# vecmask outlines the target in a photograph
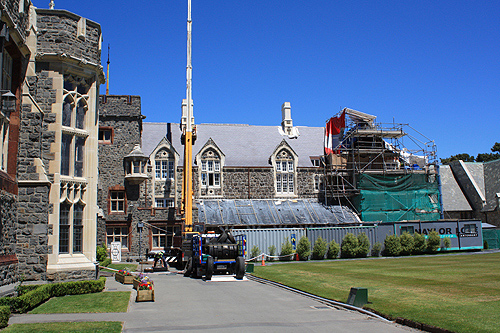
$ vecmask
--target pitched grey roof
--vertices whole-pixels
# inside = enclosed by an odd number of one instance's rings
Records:
[[[486,186],[486,194],[485,192],[486,200],[486,205],[483,210],[486,211],[492,211],[498,208],[498,199],[497,193],[500,193],[500,160],[496,160],[484,163],[484,182]]]
[[[295,139],[290,139],[286,136],[281,135],[278,130],[279,126],[259,126],[235,124],[200,124],[196,126],[197,138],[193,146],[193,160],[210,137],[226,156],[225,166],[235,166],[256,167],[269,166],[269,158],[281,142],[285,140],[299,157],[298,167],[312,167],[309,156],[319,156],[323,154],[323,145],[324,127],[309,127],[297,126],[301,135]],[[166,135],[172,144],[181,156],[179,163],[183,164],[183,153],[184,149],[181,143],[181,135],[179,124],[169,123],[145,123],[143,125],[143,134],[142,147],[145,154],[149,155],[161,139]]]
[[[273,199],[254,200],[213,199],[209,200],[197,200],[198,213],[199,221],[209,225],[245,226],[298,225],[320,225],[341,224],[360,223],[359,219],[349,208],[340,206],[326,206],[313,199],[279,200]]]
[[[441,188],[443,208],[444,211],[471,211],[472,209],[459,186],[453,174],[449,165],[443,165],[439,167],[439,172],[441,183]]]

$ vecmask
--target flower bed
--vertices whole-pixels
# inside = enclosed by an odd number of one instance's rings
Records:
[[[149,277],[143,275],[139,281],[137,288],[137,293],[136,302],[147,301],[154,301],[154,287],[153,283],[149,278]]]
[[[126,269],[122,269],[124,270],[120,270],[116,273],[115,274],[115,280],[123,284],[133,284],[134,276]]]

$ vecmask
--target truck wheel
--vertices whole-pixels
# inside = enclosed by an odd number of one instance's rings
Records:
[[[213,257],[209,256],[207,259],[206,275],[206,280],[211,280],[213,274],[214,268],[214,261]]]
[[[191,275],[193,269],[192,262],[192,258],[189,258],[187,263],[186,266],[184,274],[185,278],[186,277],[192,276]]]
[[[238,256],[236,259],[236,263],[235,267],[236,273],[236,279],[243,279],[243,278],[245,274],[245,261],[243,257],[242,256]]]

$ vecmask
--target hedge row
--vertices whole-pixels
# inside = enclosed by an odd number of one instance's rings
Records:
[[[10,315],[10,310],[9,306],[0,306],[0,329],[1,329],[8,326],[8,323]]]
[[[102,276],[99,280],[79,281],[48,284],[31,286],[27,286],[17,287],[21,294],[17,297],[6,297],[0,298],[0,306],[9,306],[12,312],[21,313],[25,313],[51,298],[60,296],[93,293],[102,291],[104,289],[106,278]]]

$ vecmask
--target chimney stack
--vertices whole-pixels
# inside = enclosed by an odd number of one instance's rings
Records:
[[[291,107],[290,102],[284,102],[281,109],[282,111],[282,123],[281,123],[283,131],[286,135],[292,135],[293,125],[292,119],[291,116]]]

